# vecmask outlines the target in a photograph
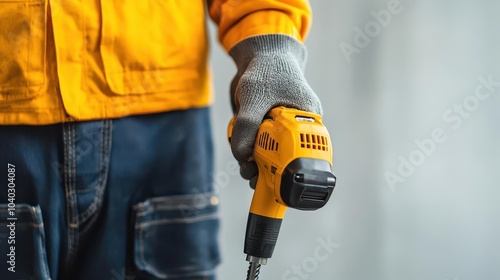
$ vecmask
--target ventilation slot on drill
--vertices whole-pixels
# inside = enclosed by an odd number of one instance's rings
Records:
[[[262,132],[258,137],[257,143],[262,149],[269,150],[278,151],[278,142],[273,139],[268,132]]]
[[[300,137],[301,147],[304,148],[319,150],[324,151],[328,151],[328,140],[326,136],[318,135],[319,134],[300,133]]]

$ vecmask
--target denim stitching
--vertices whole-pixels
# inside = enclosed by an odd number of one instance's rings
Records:
[[[170,205],[174,205],[181,202],[192,201],[197,198],[210,197],[215,196],[215,193],[209,192],[205,193],[196,194],[180,195],[169,196],[159,197],[155,197],[148,200],[152,202],[152,203],[157,204],[165,205],[166,204]]]
[[[150,226],[164,224],[181,223],[186,224],[205,221],[211,220],[220,218],[218,213],[207,213],[209,214],[204,214],[193,217],[187,218],[180,218],[162,219],[154,220],[137,224],[136,227],[138,229],[144,229]]]
[[[97,189],[96,194],[92,202],[89,206],[84,212],[80,214],[78,221],[78,222],[80,226],[90,218],[91,218],[91,221],[95,220],[96,216],[91,216],[94,211],[96,207],[96,201],[99,194]],[[96,186],[96,189],[100,186],[101,182],[101,164],[102,152],[103,132],[104,134],[103,127],[103,121],[100,122],[99,147],[99,169],[98,182]],[[84,234],[91,228],[88,224],[82,229],[81,233]]]
[[[93,201],[88,207],[85,211],[78,216],[77,221],[78,226],[79,226],[88,220],[94,213],[98,206],[97,196],[100,194],[97,191],[96,196]]]
[[[72,227],[77,228],[78,210],[77,206],[78,206],[77,202],[78,204],[77,198],[75,193],[76,187],[76,175],[77,177],[76,171],[77,173],[76,164],[76,123],[72,123],[72,141],[71,139],[72,150],[71,154],[72,158],[71,162],[72,174],[71,178],[72,182],[71,186],[72,186],[71,190],[72,212]]]
[[[149,199],[148,201],[137,204],[132,208],[139,212],[137,212],[137,216],[144,216],[156,210],[199,210],[217,206],[210,203],[209,198],[218,197],[213,193],[206,193],[204,194],[189,195],[185,195],[166,197],[160,197]],[[198,204],[194,204],[191,202],[196,201],[197,198],[205,199],[207,203],[201,206]]]
[[[62,125],[63,129],[63,162],[63,167],[64,185],[66,189],[67,187],[67,149],[66,130],[66,125],[64,124]],[[66,206],[67,210],[69,208],[68,203],[67,194],[65,194],[66,198]],[[68,224],[69,224],[69,219],[68,215],[66,215],[66,219]]]
[[[100,152],[100,166],[102,167],[99,171],[99,178],[100,186],[97,191],[95,200],[92,204],[94,213],[90,213],[94,216],[82,231],[83,233],[87,231],[93,224],[97,218],[101,210],[102,203],[107,181],[109,166],[112,138],[112,120],[108,120],[103,123],[104,131],[104,135],[102,141],[102,152]]]
[[[90,219],[86,226],[81,230],[81,235],[86,234],[89,229],[90,229],[94,222],[97,218],[97,213],[93,214],[97,208],[97,202],[100,195],[99,191],[102,181],[102,163],[104,155],[103,154],[103,143],[105,143],[104,138],[105,129],[104,121],[101,121],[100,127],[99,148],[99,169],[98,182],[96,186],[96,196],[91,204],[84,213],[82,213],[79,223],[80,225],[86,221],[90,218]]]
[[[75,193],[80,194],[88,193],[89,192],[94,191],[99,187],[99,183],[95,185],[84,189],[79,189],[75,191]]]
[[[37,211],[38,207],[32,207],[32,213],[35,219],[36,223],[40,225],[39,231],[38,246],[39,244],[39,256],[41,256],[41,267],[42,265],[43,275],[44,279],[51,279],[49,274],[47,270],[48,269],[47,267],[48,263],[45,249],[42,243],[42,236],[44,235],[44,231],[40,229],[41,228],[43,228],[43,223],[41,219],[41,211],[40,214],[40,218]]]
[[[70,222],[68,230],[68,238],[72,244],[68,248],[68,256],[67,254],[68,262],[72,257],[74,244],[74,240],[73,238],[74,234],[73,230],[74,226],[74,213],[73,206],[74,208],[73,193],[73,177],[75,176],[73,173],[73,168],[72,164],[73,160],[74,140],[72,135],[73,131],[72,123],[69,123],[69,128],[68,132],[69,136],[68,147],[68,166],[69,170],[68,179],[68,199],[70,202],[70,207],[68,210],[70,217]]]
[[[77,227],[75,227],[74,221],[77,216],[77,204],[76,197],[74,194],[74,189],[76,186],[76,158],[73,154],[75,151],[75,123],[68,123],[68,141],[64,147],[68,149],[67,161],[68,171],[68,178],[66,188],[66,198],[69,203],[67,211],[67,216],[69,220],[68,229],[68,246],[66,254],[66,264],[68,269],[73,261],[73,254],[77,251],[78,241],[78,236]]]
[[[102,187],[101,184],[103,183],[102,180],[102,164],[104,157],[104,144],[105,142],[103,138],[104,138],[105,128],[105,122],[103,121],[101,121],[101,135],[99,153],[99,171],[98,188]]]
[[[69,161],[68,149],[69,147],[69,136],[66,134],[69,134],[69,124],[63,124],[63,128],[64,156],[64,182],[66,193],[65,195],[66,199],[66,219],[68,226],[67,239],[68,237],[67,244],[68,248],[66,250],[66,257],[68,257],[70,252],[70,248],[72,247],[72,241],[69,226],[71,222],[70,215],[70,200],[68,196],[69,178],[69,167],[68,169]],[[68,259],[66,259],[66,263],[68,263]],[[65,131],[68,129],[68,132]]]
[[[213,205],[208,202],[206,205],[200,206],[192,205],[194,206],[179,205],[167,206],[165,207],[161,206],[153,207],[149,207],[145,210],[143,210],[137,213],[137,217],[142,217],[147,215],[155,211],[168,211],[183,210],[187,211],[192,210],[210,210],[210,208],[215,208],[216,210],[217,206]]]
[[[72,214],[74,229],[73,228],[74,245],[74,251],[75,253],[78,249],[79,243],[79,236],[77,220],[78,218],[78,209],[76,193],[74,191],[76,188],[76,175],[77,170],[76,165],[76,123],[73,123],[73,128],[72,132],[73,138],[72,143],[73,149],[72,153],[73,159],[72,163],[73,165],[73,170],[72,174],[73,174],[72,178],[73,182],[72,188],[73,216]]]
[[[97,207],[99,194],[99,189],[101,185],[102,175],[101,177],[102,169],[103,148],[104,128],[104,121],[101,121],[100,124],[99,148],[99,169],[98,182],[96,186],[96,193],[94,198],[92,202],[85,211],[78,216],[77,221],[77,222],[79,226],[88,220],[92,215]],[[84,229],[88,229],[89,227],[88,226]]]
[[[64,151],[64,179],[66,194],[65,193],[66,199],[66,218],[68,226],[67,238],[68,238],[67,242],[66,257],[66,263],[69,263],[68,258],[70,254],[70,249],[72,246],[72,242],[70,230],[71,218],[70,204],[71,204],[69,193],[69,150],[68,152],[69,146],[69,124],[63,124],[63,129]]]

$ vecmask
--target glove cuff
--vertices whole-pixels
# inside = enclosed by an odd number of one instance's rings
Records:
[[[285,54],[295,60],[303,70],[307,57],[307,51],[305,45],[294,38],[290,36],[281,34],[268,34],[266,35],[260,35],[247,38],[239,42],[229,51],[229,55],[232,57],[240,71],[246,69],[251,60],[256,57],[261,56],[277,54]]]

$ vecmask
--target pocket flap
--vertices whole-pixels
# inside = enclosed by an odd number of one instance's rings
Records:
[[[46,0],[16,1],[10,1],[0,1],[0,101],[11,101],[23,99],[30,99],[41,93],[46,86],[45,58],[46,34]]]

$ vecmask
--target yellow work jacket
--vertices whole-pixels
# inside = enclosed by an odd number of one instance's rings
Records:
[[[293,36],[302,42],[310,25],[311,15],[308,0],[91,0],[0,0],[0,124],[50,124],[68,121],[89,120],[112,118],[205,106],[211,103],[210,71],[207,66],[207,55],[206,6],[211,18],[218,24],[220,41],[227,51],[238,42],[250,36],[279,33]]]

